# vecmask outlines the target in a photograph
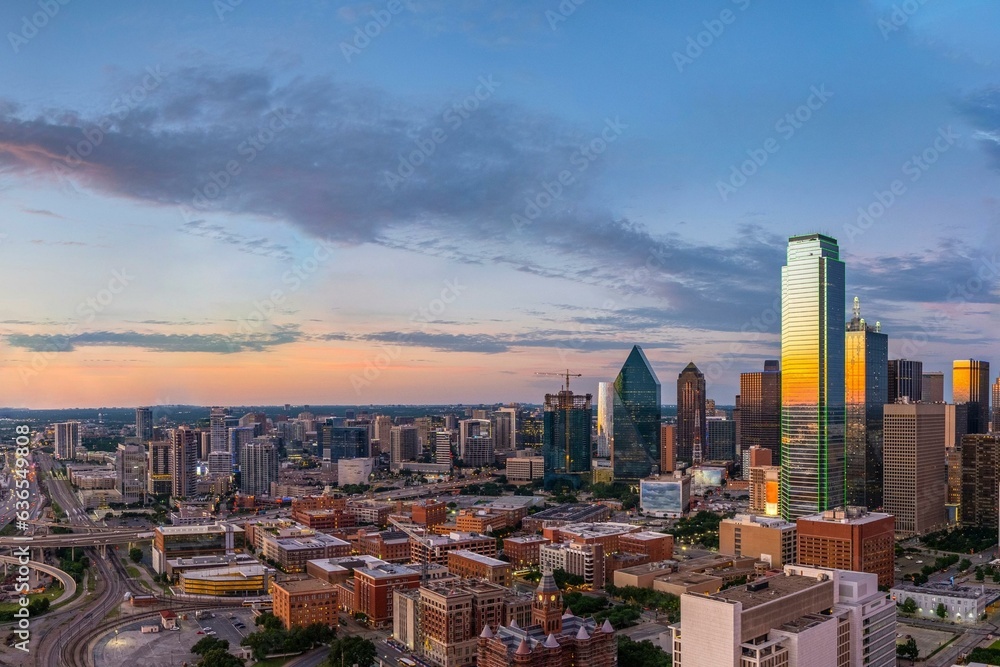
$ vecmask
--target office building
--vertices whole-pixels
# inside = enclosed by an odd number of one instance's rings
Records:
[[[797,545],[798,563],[804,565],[867,572],[878,575],[878,585],[887,587],[893,584],[895,563],[894,520],[893,515],[870,512],[864,507],[843,507],[828,510],[815,515],[800,517],[797,522]]]
[[[609,458],[611,454],[613,439],[614,388],[612,382],[598,382],[597,412],[597,456],[601,458]]]
[[[921,361],[902,359],[888,360],[887,371],[888,382],[886,403],[907,402],[916,402],[921,400],[923,395],[923,365]]]
[[[924,372],[922,378],[922,391],[921,402],[928,403],[944,403],[944,373],[939,371]]]
[[[414,501],[411,507],[411,513],[412,521],[416,524],[429,527],[440,524],[445,523],[447,519],[448,510],[447,506],[444,502],[437,500],[425,499]]]
[[[916,617],[939,622],[943,620],[963,625],[976,625],[987,613],[988,605],[996,600],[997,595],[994,589],[987,590],[983,584],[972,586],[960,586],[943,581],[918,586],[905,582],[890,589],[890,597],[898,606],[911,599],[917,606]],[[939,605],[944,605],[944,617],[939,616],[938,611]]]
[[[447,565],[449,553],[453,551],[464,550],[494,558],[498,555],[496,539],[491,536],[454,531],[446,535],[433,535],[417,540],[411,538],[409,545],[411,562],[443,565]]]
[[[781,383],[780,364],[779,360],[765,360],[763,371],[740,373],[740,384],[738,426],[739,437],[737,444],[738,451],[742,453],[754,446],[766,448],[771,451],[773,460],[778,462],[780,451],[780,434]]]
[[[166,571],[167,561],[182,558],[186,559],[198,556],[233,556],[242,552],[247,544],[243,528],[230,524],[216,524],[203,525],[157,526],[154,530],[152,553],[152,563],[155,572],[162,574]]]
[[[671,473],[677,468],[676,449],[676,426],[672,424],[663,424],[660,428],[661,451],[660,466],[660,474],[666,474]]]
[[[855,296],[853,317],[847,324],[845,343],[845,400],[846,420],[845,441],[846,463],[846,500],[848,504],[876,509],[882,506],[883,456],[883,406],[888,402],[888,336],[880,331],[878,323],[874,327],[867,324],[860,314],[860,300]],[[919,368],[914,371],[919,391]]]
[[[690,502],[692,478],[683,471],[674,471],[671,477],[667,475],[646,479],[640,481],[640,508],[643,513],[652,516],[670,518],[681,518],[690,510]]]
[[[335,462],[345,459],[367,458],[369,454],[369,430],[367,426],[336,426],[325,424],[317,427],[317,455],[324,459]],[[412,458],[416,458],[417,447],[415,443]]]
[[[660,440],[661,408],[660,384],[647,358],[639,346],[634,346],[622,367],[613,385],[613,432],[612,467],[615,480],[637,480],[658,471],[661,454]]]
[[[135,418],[136,438],[140,443],[144,443],[153,439],[153,431],[152,410],[148,407],[138,407],[135,411]]]
[[[592,413],[591,394],[582,395],[573,393],[568,387],[555,394],[545,394],[543,418],[544,422],[542,454],[545,461],[545,484],[548,489],[558,482],[565,482],[576,488],[589,481],[592,467],[591,432]]]
[[[126,504],[140,502],[145,498],[147,482],[147,474],[146,470],[147,460],[146,451],[144,445],[119,444],[116,452],[115,465],[117,488]]]
[[[719,531],[719,553],[741,557],[749,557],[768,563],[771,568],[777,569],[796,562],[797,537],[796,524],[785,521],[780,518],[738,514],[734,518],[721,520]]]
[[[508,457],[506,461],[506,476],[509,481],[529,481],[537,479],[544,479],[545,473],[545,457],[541,456],[527,456],[525,457]]]
[[[297,524],[271,532],[267,531],[260,534],[261,556],[277,564],[284,572],[291,573],[305,572],[307,561],[342,557],[351,555],[351,543]]]
[[[895,532],[900,538],[920,535],[946,527],[947,478],[945,440],[945,405],[941,403],[927,404],[886,404],[884,414],[884,512],[895,516]]]
[[[512,567],[510,563],[466,550],[455,550],[448,553],[447,566],[449,572],[463,579],[474,579],[486,581],[506,587],[511,586],[512,576]]]
[[[172,430],[170,434],[171,450],[171,464],[170,468],[173,482],[172,495],[176,497],[189,497],[195,495],[195,490],[198,454],[198,433],[185,425]]]
[[[147,492],[153,495],[170,495],[173,489],[172,462],[172,441],[150,441],[148,451],[147,474]]]
[[[76,421],[67,421],[69,422],[58,423],[54,425],[55,437],[54,445],[55,457],[61,460],[71,460],[76,458],[76,450],[82,447],[82,443],[80,429],[80,422]]]
[[[504,538],[503,553],[514,567],[518,569],[524,569],[538,566],[539,564],[541,546],[549,544],[550,540],[538,535],[530,535]]]
[[[268,595],[276,571],[258,563],[230,563],[222,560],[217,567],[186,568],[183,564],[176,568],[179,586],[183,595],[204,595],[220,597],[238,597]],[[185,563],[184,559],[177,559],[171,563]],[[171,568],[168,564],[168,577]]]
[[[273,604],[273,615],[281,621],[286,630],[305,627],[317,623],[327,627],[338,627],[337,599],[336,586],[319,579],[308,578],[274,583],[271,591]]]
[[[698,464],[704,459],[702,448],[704,447],[707,430],[706,421],[706,384],[704,374],[691,361],[678,376],[677,385],[677,420],[676,443],[678,460]]]
[[[993,386],[992,391],[992,409],[991,432],[998,434],[1000,434],[1000,377],[998,377]]]
[[[275,442],[265,438],[259,438],[243,446],[241,458],[241,490],[244,495],[254,496],[269,495],[272,482],[277,482],[279,465],[278,456],[278,448]]]
[[[749,511],[754,514],[769,516],[778,516],[779,508],[780,466],[752,466],[750,470],[749,493],[750,498],[749,505]]]
[[[605,581],[605,548],[602,543],[580,544],[571,542],[569,543],[554,543],[541,546],[539,550],[539,562],[541,571],[549,571],[562,570],[568,574],[576,575],[582,577],[585,584],[589,585],[595,590],[603,589]]]
[[[516,622],[494,628],[487,624],[479,635],[476,664],[480,667],[548,667],[554,665],[573,665],[591,667],[615,667],[617,663],[617,639],[609,621],[599,626],[594,620],[575,616],[568,610],[563,614],[562,595],[551,574],[545,572],[535,593],[532,608],[532,624],[523,628]]]
[[[706,419],[707,439],[702,449],[704,461],[722,461],[731,462],[736,460],[736,421],[723,417],[713,416]]]
[[[968,408],[968,419],[966,432],[970,434],[978,434],[987,433],[990,420],[989,400],[990,396],[990,386],[989,379],[990,373],[989,362],[973,360],[954,360],[953,365],[953,402],[957,404],[966,404]]]
[[[438,464],[451,466],[453,462],[452,451],[452,444],[453,432],[445,429],[437,429],[431,435],[434,451],[434,461]]]
[[[390,429],[389,438],[390,468],[395,471],[402,470],[402,462],[415,460],[418,450],[418,435],[416,427],[410,426],[394,426]]]
[[[358,458],[352,459],[342,458],[337,463],[338,479],[338,484],[342,487],[346,485],[368,485],[376,463],[374,458]]]
[[[383,563],[373,566],[356,568],[353,583],[354,598],[352,611],[357,614],[364,614],[367,625],[377,628],[385,626],[393,621],[393,591],[400,589],[414,589],[420,586],[420,574],[418,570],[391,563]]]
[[[233,469],[241,463],[242,450],[245,445],[254,440],[257,431],[255,427],[251,426],[234,426],[227,429],[228,449],[231,458]]]
[[[839,248],[835,239],[817,234],[789,238],[786,266],[782,267],[781,368],[781,453],[780,512],[787,521],[843,504],[845,483],[844,404],[845,339],[843,328],[845,289],[844,263],[839,259]]]
[[[998,528],[998,506],[1000,506],[1000,494],[997,489],[1000,482],[1000,434],[967,434],[961,439],[961,490],[960,521],[963,526]]]
[[[517,418],[517,407],[501,407],[492,413],[492,430],[494,441],[494,449],[498,451],[509,452],[516,451]]]
[[[210,452],[228,452],[229,446],[226,419],[228,416],[228,409],[223,407],[212,407],[210,414],[210,428],[209,432],[210,442]],[[221,470],[217,472],[229,472],[231,469],[225,471]],[[213,474],[217,471],[212,470]]]
[[[465,467],[479,467],[492,464],[494,460],[493,440],[491,431],[492,423],[489,419],[468,419],[459,421],[459,457]]]
[[[896,608],[886,594],[879,591],[875,576],[858,572],[787,565],[782,573],[744,586],[735,586],[712,594],[686,593],[681,596],[681,622],[671,626],[674,666],[683,667],[896,667]]]
[[[759,446],[753,446],[742,451],[742,467],[744,479],[749,479],[749,472],[752,467],[769,466],[774,464],[775,458],[772,454],[772,450]]]

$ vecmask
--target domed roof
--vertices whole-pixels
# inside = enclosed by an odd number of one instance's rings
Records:
[[[522,639],[522,640],[516,652],[517,655],[527,655],[531,653],[531,650],[528,644],[527,639]]]

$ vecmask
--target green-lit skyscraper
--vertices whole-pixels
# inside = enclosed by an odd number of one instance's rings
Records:
[[[545,396],[543,419],[544,423],[543,441],[544,479],[546,488],[550,488],[559,481],[565,481],[578,489],[582,482],[590,480],[592,463],[591,427],[592,415],[592,394],[574,394],[569,390],[568,386],[557,394],[549,394]]]
[[[638,480],[659,471],[660,453],[661,391],[660,384],[647,358],[639,346],[634,346],[615,380],[613,390],[613,432],[612,469],[615,480]]]
[[[781,394],[781,440],[780,511],[786,521],[841,505],[845,502],[845,270],[836,240],[819,233],[789,238],[786,266],[782,267]]]

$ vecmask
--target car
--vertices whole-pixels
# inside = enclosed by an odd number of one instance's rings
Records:
[[[904,557],[908,560],[912,560],[912,556],[907,555],[907,556]]]
[[[199,630],[196,634],[201,635],[205,634],[204,632]]]

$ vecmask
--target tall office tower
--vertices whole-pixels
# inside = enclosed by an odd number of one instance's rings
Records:
[[[845,339],[843,328],[845,301],[845,274],[836,239],[818,234],[790,237],[787,252],[787,265],[782,268],[781,367],[781,457],[780,512],[788,520],[842,505],[844,500],[844,436],[845,422],[844,401]]]
[[[432,428],[432,421],[430,417],[419,417],[414,420],[413,424],[417,429],[418,444],[417,446],[418,458],[428,446],[430,433]],[[353,424],[345,423],[344,426],[349,426]]]
[[[212,453],[211,446],[211,435],[210,431],[200,430],[198,432],[199,448],[199,460],[205,461],[210,460],[210,454]]]
[[[466,467],[477,467],[494,463],[493,444],[491,430],[492,422],[488,419],[478,419],[474,418],[459,421],[459,457]]]
[[[162,440],[149,442],[147,470],[148,477],[147,482],[147,492],[153,495],[170,495],[173,489],[172,468],[172,442]]]
[[[991,432],[1000,434],[1000,377],[998,377],[993,386],[992,391],[992,398],[993,402],[992,407]]]
[[[1000,498],[998,487],[1000,480],[1000,434],[967,434],[961,440],[962,472],[960,515],[961,525],[969,527],[998,527],[998,505]]]
[[[360,427],[334,426],[327,424],[317,426],[317,448],[322,459],[334,462],[344,459],[369,458],[369,432],[367,427]],[[413,454],[414,459],[420,450],[419,445],[419,429],[417,429],[417,443],[414,447]]]
[[[751,468],[762,466],[772,466],[775,460],[770,449],[758,446],[755,446],[742,452],[741,469],[743,479],[749,479],[749,472]]]
[[[452,451],[451,447],[452,437],[452,431],[445,429],[437,429],[432,435],[434,446],[434,460],[436,464],[452,465]]]
[[[187,426],[181,426],[172,430],[170,434],[171,450],[171,473],[173,482],[172,495],[176,497],[190,497],[195,494],[196,480],[196,470],[198,454],[198,441],[197,432]]]
[[[946,527],[947,473],[945,465],[945,405],[940,403],[932,404],[886,404],[884,414],[884,471],[883,510],[895,517],[895,532],[898,537],[909,537],[923,534]]]
[[[700,463],[703,458],[701,450],[705,443],[707,430],[706,423],[706,384],[704,374],[691,361],[678,376],[677,385],[677,458],[682,461]]]
[[[231,457],[231,465],[233,469],[240,463],[242,449],[245,445],[253,440],[256,434],[256,430],[254,426],[237,426],[228,428],[228,450]]]
[[[777,516],[779,507],[780,467],[771,465],[762,465],[749,467],[749,511],[753,514],[769,516]]]
[[[374,420],[374,438],[378,440],[383,452],[389,452],[390,432],[394,425],[392,417],[385,415],[377,415]]]
[[[117,488],[125,503],[129,504],[142,501],[146,492],[146,466],[147,462],[145,445],[119,444],[116,453],[115,464]]]
[[[613,433],[614,391],[612,382],[598,382],[597,412],[597,456],[603,458],[610,457],[612,448]]]
[[[706,443],[703,449],[703,461],[736,461],[736,421],[718,416],[712,416],[706,420]]]
[[[922,391],[921,402],[928,403],[944,403],[944,372],[936,371],[934,372],[924,372],[922,378]]]
[[[706,417],[712,417],[716,416],[716,401],[713,399],[706,399],[705,403],[706,407]]]
[[[138,407],[135,411],[135,418],[136,436],[139,441],[143,443],[150,441],[153,437],[152,410],[148,407]]]
[[[630,353],[613,384],[613,425],[612,474],[615,479],[634,480],[646,477],[658,470],[661,456],[660,432],[661,418],[661,389],[660,384],[649,362],[641,348],[635,345]]]
[[[70,422],[57,423],[54,425],[55,433],[55,441],[54,445],[55,457],[62,460],[69,460],[75,458],[77,448],[82,446],[80,430],[80,422],[76,421],[68,421]]]
[[[395,426],[390,430],[389,437],[390,466],[392,470],[400,471],[403,462],[414,460],[417,455],[418,449],[418,435],[416,427],[412,426]]]
[[[516,450],[516,434],[517,434],[516,423],[517,407],[501,407],[492,413],[494,445],[495,450],[499,451],[512,452]]]
[[[845,343],[845,395],[846,417],[845,443],[846,459],[846,502],[851,505],[876,509],[882,506],[883,458],[883,408],[887,401],[888,389],[888,336],[880,332],[880,324],[873,327],[867,324],[860,314],[860,300],[855,296],[852,319],[847,323]]]
[[[544,478],[546,487],[551,488],[556,481],[566,481],[578,489],[585,480],[589,482],[592,464],[591,448],[592,394],[575,394],[567,388],[555,394],[545,394],[543,419],[544,423],[543,438]]]
[[[953,402],[957,404],[962,403],[968,404],[968,423],[967,434],[987,433],[990,418],[989,403],[989,377],[990,373],[989,362],[973,360],[954,360],[953,365]]]
[[[210,414],[210,452],[220,452],[229,450],[228,434],[226,424],[226,418],[228,415],[228,408],[220,407],[212,407]]]
[[[765,360],[763,371],[741,373],[740,378],[739,413],[739,436],[737,447],[740,454],[755,446],[771,449],[773,459],[777,461],[780,454],[781,425],[780,421],[781,399],[781,379],[780,364],[778,360]]]
[[[914,402],[922,400],[923,390],[922,386],[923,378],[922,362],[904,359],[888,360],[888,372],[887,403],[906,402],[904,401]]]
[[[243,494],[252,496],[269,495],[272,482],[277,482],[279,465],[278,458],[278,448],[275,442],[267,438],[258,438],[245,445],[241,453],[241,489]]]
[[[676,446],[675,442],[676,432],[676,427],[672,424],[662,424],[660,430],[661,449],[660,468],[660,474],[671,473],[676,469]]]

